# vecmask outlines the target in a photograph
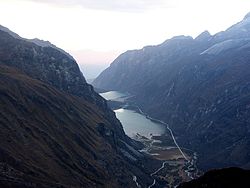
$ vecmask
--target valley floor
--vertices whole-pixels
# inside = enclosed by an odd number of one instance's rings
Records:
[[[149,136],[142,135],[135,132],[132,138],[144,144],[144,148],[140,152],[144,153],[162,162],[161,166],[155,169],[152,169],[151,175],[154,179],[152,183],[148,188],[157,187],[177,187],[180,183],[188,181],[198,177],[199,171],[196,166],[197,154],[193,151],[186,148],[179,146],[176,140],[172,131],[165,122],[152,118],[145,114],[139,107],[134,104],[130,104],[128,95],[117,94],[115,99],[109,98],[112,109],[116,109],[116,112],[120,112],[119,109],[131,110],[135,113],[138,113],[142,115],[150,121],[155,122],[153,123],[164,125],[166,131],[162,134],[154,134],[149,132]],[[108,92],[108,93],[113,95],[117,93]],[[134,177],[135,180],[138,177]]]

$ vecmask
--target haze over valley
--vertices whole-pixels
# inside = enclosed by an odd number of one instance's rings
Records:
[[[106,188],[195,188],[205,187],[210,188],[225,187],[250,188],[250,182],[250,11],[250,2],[246,0],[211,1],[158,0],[154,1],[140,0],[112,1],[106,0],[102,1],[76,0],[64,1],[2,0],[0,4],[0,163],[0,187],[7,188]]]
[[[81,69],[87,79],[92,79],[96,77],[120,54],[128,50],[139,49],[147,45],[156,45],[174,36],[181,35],[196,37],[201,33],[206,30],[213,34],[224,30],[240,20],[249,12],[250,2],[247,0],[209,0],[187,0],[127,0],[125,1],[97,0],[6,0],[0,0],[0,24],[8,28],[17,33],[22,37],[30,39],[37,38],[50,42],[68,52],[75,58]]]

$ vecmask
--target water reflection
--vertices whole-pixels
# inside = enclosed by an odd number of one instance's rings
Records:
[[[114,111],[115,112],[117,117],[121,122],[123,126],[125,132],[128,136],[132,137],[136,135],[138,133],[141,135],[149,138],[152,135],[160,135],[164,133],[165,133],[166,128],[164,125],[153,122],[152,121],[148,119],[143,115],[133,110],[121,108]],[[126,94],[116,91],[110,91],[108,92],[99,94],[102,96],[107,100],[120,101],[122,101],[130,95]]]

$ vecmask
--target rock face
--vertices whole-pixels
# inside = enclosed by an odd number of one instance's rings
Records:
[[[15,67],[23,71],[30,76],[50,84],[59,89],[75,95],[84,97],[88,96],[90,100],[92,95],[91,86],[86,83],[85,79],[81,73],[77,64],[74,60],[66,56],[66,55],[55,49],[50,47],[42,47],[34,44],[25,40],[15,38],[11,36],[6,32],[0,31],[0,40],[1,44],[0,49],[0,59],[2,63]]]
[[[199,188],[203,187],[212,188],[226,188],[232,187],[232,188],[236,187],[241,188],[246,188],[250,187],[250,183],[249,180],[250,176],[250,172],[249,170],[245,170],[238,168],[228,168],[226,169],[212,170],[206,173],[201,177],[195,180],[193,180],[189,182],[181,184],[178,188]]]
[[[39,46],[44,47],[50,47],[56,49],[66,55],[73,60],[74,60],[72,56],[68,53],[61,49],[56,46],[48,41],[41,40],[37,38],[31,39],[26,39],[21,37],[17,34],[5,27],[1,25],[0,26],[0,30],[5,32],[12,36],[13,37],[17,39],[21,39],[26,41],[34,43]]]
[[[103,71],[93,83],[95,87],[99,88],[129,92],[134,96],[133,101],[140,105],[145,112],[154,117],[163,120],[168,123],[176,135],[181,146],[188,147],[198,152],[198,159],[199,167],[205,169],[220,167],[232,166],[232,165],[250,168],[250,108],[249,104],[250,98],[250,25],[249,16],[246,16],[242,21],[234,25],[225,31],[212,36],[207,32],[203,33],[195,39],[188,37],[181,36],[172,38],[157,46],[149,46],[139,50],[128,51],[121,55],[104,71]]]
[[[135,148],[140,146],[125,135],[121,125],[112,111],[108,108],[105,100],[93,91],[93,87],[87,84],[75,61],[60,51],[50,47],[42,47],[23,39],[18,39],[3,31],[0,31],[0,136],[0,187],[137,187],[132,177],[137,175],[139,183],[143,186],[152,182],[151,177],[142,171],[141,161],[146,160]]]

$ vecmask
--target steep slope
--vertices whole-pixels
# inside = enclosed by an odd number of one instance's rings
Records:
[[[152,179],[142,168],[143,162],[149,160],[136,150],[140,145],[126,136],[119,121],[108,107],[105,100],[94,91],[92,86],[87,84],[75,61],[56,49],[49,47],[42,47],[23,39],[18,39],[3,31],[0,32],[0,125],[0,187],[128,187],[137,187],[132,176],[137,176],[138,182],[143,186],[152,183]]]
[[[60,89],[79,96],[84,96],[91,95],[91,92],[86,83],[85,79],[81,73],[75,61],[69,58],[65,55],[59,51],[50,47],[42,47],[35,44],[22,39],[17,39],[11,36],[7,32],[0,31],[0,40],[1,44],[0,49],[1,54],[0,55],[1,62],[9,66],[17,67],[19,69],[23,71],[30,76],[40,80],[48,83]]]
[[[115,127],[122,137],[124,133],[120,124],[111,110],[107,108],[106,101],[94,91],[92,86],[87,83],[78,66],[75,60],[70,58],[56,49],[49,47],[42,47],[35,44],[22,39],[17,39],[13,37],[6,32],[0,31],[0,59],[1,63],[10,66],[17,68],[22,71],[26,74],[33,78],[37,79],[55,87],[60,90],[83,98],[92,103],[96,104],[98,108],[102,109],[105,113],[116,126]]]
[[[50,47],[56,49],[66,55],[73,60],[73,58],[70,54],[66,52],[62,49],[59,48],[53,44],[48,41],[41,40],[37,38],[31,39],[26,39],[21,37],[17,34],[6,27],[5,27],[1,25],[0,26],[0,30],[5,32],[12,36],[13,37],[17,39],[21,39],[26,41],[34,43],[39,46],[44,47]]]
[[[132,180],[133,171],[141,171],[125,160],[119,152],[119,141],[116,134],[112,129],[113,125],[104,116],[103,112],[99,111],[94,105],[81,98],[65,94],[46,84],[26,76],[11,68],[0,65],[0,101],[1,107],[0,112],[1,116],[0,121],[0,183],[1,187],[10,183],[11,187],[19,186],[34,187],[46,186],[49,187],[69,186],[76,187],[121,187],[128,185],[134,188],[135,184]],[[99,128],[104,125],[104,132]]]
[[[129,51],[119,56],[93,83],[94,87],[129,92],[135,97],[132,100],[142,107],[143,110],[153,117],[163,120],[168,123],[173,130],[177,137],[178,142],[183,146],[190,148],[198,152],[198,157],[199,167],[205,169],[235,165],[250,168],[250,112],[249,107],[250,93],[249,86],[250,80],[249,65],[250,57],[250,17],[246,16],[242,21],[236,24],[225,31],[212,36],[207,32],[203,33],[195,39],[189,37],[179,36],[166,41],[160,45],[147,47],[140,50],[133,51]]]
[[[20,37],[20,36],[9,29],[8,28],[1,25],[0,26],[0,30],[6,32],[7,33],[13,37],[17,39],[22,39],[22,37]]]
[[[234,187],[241,188],[246,188],[250,187],[250,183],[249,180],[250,176],[250,172],[249,170],[245,170],[238,168],[228,168],[226,169],[212,170],[206,173],[201,177],[195,180],[193,180],[189,182],[181,184],[178,188],[199,188],[203,187],[212,188],[231,188],[229,187],[236,188]]]

